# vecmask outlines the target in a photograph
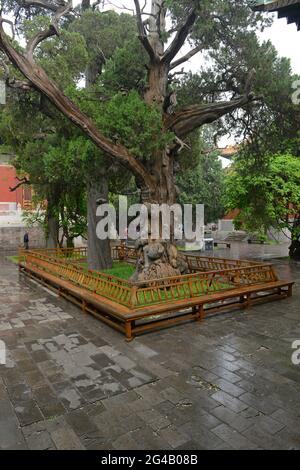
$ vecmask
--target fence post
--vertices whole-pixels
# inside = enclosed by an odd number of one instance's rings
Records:
[[[119,261],[124,261],[125,257],[125,241],[123,240],[121,240],[121,242],[120,246],[117,247],[118,251],[118,255]]]
[[[130,304],[132,308],[136,306],[138,302],[137,295],[137,290],[138,290],[137,286],[132,286],[131,289],[131,299]]]

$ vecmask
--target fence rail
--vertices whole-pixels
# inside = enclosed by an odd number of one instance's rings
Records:
[[[256,261],[234,259],[230,259],[202,256],[196,256],[179,252],[179,257],[183,259],[188,264],[189,272],[199,272],[221,270],[232,268],[246,267],[259,265],[263,264]],[[79,248],[67,248],[47,249],[33,250],[36,252],[55,258],[64,259],[70,262],[80,260],[87,258],[87,247],[81,247]],[[137,258],[137,252],[134,247],[129,247],[124,244],[112,246],[112,257],[114,261],[123,261],[131,263],[135,263]]]
[[[197,256],[193,255],[180,254],[181,257],[187,262],[190,272],[202,271],[208,271],[224,269],[233,268],[245,267],[258,265],[262,264],[255,261],[241,260],[229,259],[210,257]]]
[[[74,261],[83,259],[87,258],[87,247],[81,247],[77,248],[65,248],[43,249],[39,249],[29,250],[32,252],[41,254],[52,258],[63,259],[70,261]],[[26,253],[26,250],[19,250],[22,254]]]
[[[108,325],[125,334],[127,341],[131,341],[136,335],[155,329],[173,325],[189,320],[202,321],[207,313],[227,311],[234,308],[248,308],[250,304],[268,300],[280,299],[292,296],[293,281],[279,281],[271,264],[259,264],[254,262],[184,255],[190,269],[190,274],[154,280],[137,284],[121,279],[103,272],[88,270],[82,262],[86,258],[87,252],[86,248],[58,250],[19,250],[19,269],[43,284],[59,292],[59,294],[82,308],[83,312],[92,314]],[[135,250],[122,245],[112,248],[113,260],[135,262],[137,254]]]
[[[131,298],[132,292],[131,286],[128,282],[113,276],[104,273],[85,269],[85,268],[75,265],[61,258],[55,258],[51,256],[32,251],[24,252],[21,253],[21,258],[26,267],[33,267],[84,288],[91,292],[91,293],[98,294],[126,306],[130,307],[132,304]]]
[[[185,299],[187,300],[213,293],[221,292],[240,287],[276,281],[277,277],[271,264],[256,264],[252,262],[233,260],[218,260],[211,258],[202,258],[199,263],[191,256],[187,257],[193,273],[186,275],[160,279],[139,283],[134,285],[130,282],[102,272],[90,270],[73,262],[86,256],[86,248],[77,248],[62,250],[20,250],[20,261],[27,267],[33,267],[86,289],[91,293],[102,296],[129,308],[136,308],[156,304],[167,303]],[[126,253],[122,252],[118,246],[113,252],[114,259],[128,260],[127,255],[134,257],[133,248]]]

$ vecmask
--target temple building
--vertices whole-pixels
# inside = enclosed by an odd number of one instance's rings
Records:
[[[296,23],[298,30],[300,29],[300,0],[252,0],[250,3],[253,10],[257,11],[266,12],[278,12],[278,18],[287,18],[288,23]]]

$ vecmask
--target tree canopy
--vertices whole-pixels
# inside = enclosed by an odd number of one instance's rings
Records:
[[[264,159],[264,167],[260,166],[259,172],[253,170],[251,163],[242,157],[238,158],[228,173],[226,180],[226,202],[229,209],[240,209],[240,213],[236,219],[236,223],[247,230],[264,234],[270,228],[291,232],[291,254],[295,255],[294,250],[298,250],[298,242],[300,238],[300,158],[287,153],[271,155]]]
[[[287,141],[296,148],[299,113],[290,100],[294,77],[288,60],[280,58],[270,42],[260,43],[256,33],[270,24],[272,20],[250,10],[247,0],[164,0],[151,1],[145,8],[138,0],[133,0],[134,10],[119,14],[113,11],[103,11],[103,2],[84,1],[72,10],[70,3],[58,0],[28,1],[22,2],[6,0],[3,4],[0,32],[1,63],[4,79],[11,92],[8,104],[1,118],[3,132],[18,151],[21,166],[38,177],[35,166],[40,166],[45,184],[52,188],[57,184],[80,192],[90,181],[103,179],[106,192],[131,186],[133,176],[143,202],[173,203],[177,200],[206,202],[208,219],[214,220],[222,212],[221,195],[223,191],[222,171],[214,153],[219,137],[230,133],[247,142],[245,148],[255,165],[265,166],[264,157],[275,144],[277,153],[286,148],[281,144]],[[184,65],[197,54],[206,60],[196,73],[187,72]],[[209,123],[214,134],[204,152],[201,141],[201,128]],[[8,33],[11,27],[18,36]],[[13,25],[5,14],[14,19]]]

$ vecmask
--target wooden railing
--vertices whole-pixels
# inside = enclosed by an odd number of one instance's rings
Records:
[[[99,294],[109,299],[116,301],[121,304],[130,307],[132,304],[131,297],[132,293],[131,286],[128,282],[114,276],[108,275],[104,273],[86,269],[82,267],[73,264],[61,258],[60,259],[33,251],[23,251],[21,254],[23,261],[27,267],[35,267],[57,277],[73,283],[74,284],[85,288],[92,293]]]
[[[241,267],[252,266],[262,264],[256,261],[243,260],[209,257],[190,255],[180,252],[179,253],[179,257],[183,259],[188,265],[190,272],[204,271],[208,271],[232,268],[237,267]],[[135,248],[126,246],[121,244],[112,248],[112,255],[114,260],[124,261],[132,263],[136,262],[137,254]]]
[[[137,306],[142,306],[151,303],[172,302],[184,299],[188,300],[205,295],[224,291],[255,284],[270,282],[277,280],[277,276],[270,264],[229,269],[191,274],[177,277],[166,278],[137,285],[135,301]]]
[[[191,273],[200,272],[222,270],[227,269],[261,265],[261,263],[254,261],[230,259],[189,255],[183,253],[179,253],[179,257],[183,259],[188,265],[189,270]],[[68,248],[46,249],[35,250],[35,252],[39,252],[50,257],[64,259],[70,262],[87,259],[87,247],[81,247],[79,248]],[[137,253],[134,247],[129,247],[123,244],[112,246],[112,257],[114,261],[123,261],[135,264],[137,257]]]
[[[129,247],[123,244],[119,244],[121,245],[114,246],[112,249],[112,254],[113,260],[119,261],[123,261],[134,264],[136,262],[137,256],[137,252],[135,248],[133,247]]]
[[[33,251],[36,253],[40,253],[46,256],[57,259],[65,259],[69,261],[72,261],[83,260],[87,258],[87,247],[80,247],[78,248],[65,248],[43,249],[37,249]]]
[[[72,262],[77,259],[81,259],[87,248],[77,248],[71,251],[65,250],[63,256],[60,250],[20,250],[20,261],[28,268],[33,267],[86,289],[93,294],[98,294],[119,304],[131,308],[141,307],[151,304],[171,303],[180,300],[189,299],[240,287],[276,281],[277,277],[270,264],[256,264],[249,262],[242,262],[234,260],[218,260],[214,266],[215,270],[201,272],[199,271],[191,274],[154,280],[133,285],[128,281],[107,274],[103,272],[93,271]],[[210,258],[203,258],[206,269],[217,260]],[[220,268],[226,266],[226,270]]]
[[[187,262],[190,272],[205,271],[222,270],[230,268],[235,268],[251,266],[262,264],[255,261],[229,259],[210,257],[198,256],[192,255],[180,254],[181,257]]]

